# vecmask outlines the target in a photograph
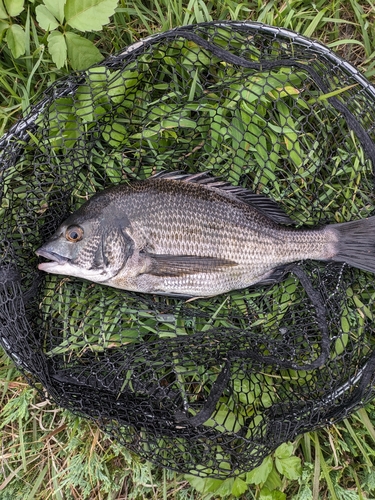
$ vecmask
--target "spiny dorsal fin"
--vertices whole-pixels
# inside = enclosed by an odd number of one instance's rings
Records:
[[[207,172],[201,172],[193,174],[187,174],[182,171],[168,172],[163,171],[152,176],[151,179],[166,179],[185,182],[194,183],[202,185],[206,188],[216,190],[229,198],[234,198],[247,204],[260,211],[275,222],[287,225],[296,225],[296,222],[292,220],[276,202],[266,196],[254,193],[247,189],[239,186],[234,186],[229,182],[221,180],[212,176]]]

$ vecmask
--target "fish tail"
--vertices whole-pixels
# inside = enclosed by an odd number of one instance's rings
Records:
[[[354,267],[375,273],[375,216],[365,219],[337,224],[328,227],[334,230],[338,238],[336,245],[336,252],[332,259],[334,261],[345,262]]]

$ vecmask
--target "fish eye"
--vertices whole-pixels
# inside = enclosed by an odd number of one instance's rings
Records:
[[[84,232],[82,228],[79,226],[69,226],[66,231],[65,236],[68,241],[73,242],[77,242],[81,240],[83,236]]]

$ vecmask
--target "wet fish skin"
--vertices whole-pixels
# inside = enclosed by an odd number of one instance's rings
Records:
[[[292,262],[308,259],[346,261],[352,265],[375,272],[375,217],[363,220],[311,229],[296,229],[293,222],[272,200],[220,181],[205,174],[189,176],[178,173],[171,173],[153,176],[146,180],[115,186],[96,194],[76,211],[59,227],[54,236],[35,253],[52,261],[39,264],[39,269],[47,272],[80,277],[109,286],[139,292],[191,296],[211,296],[271,280],[275,271]],[[78,241],[68,241],[67,231],[74,236],[82,232]],[[371,232],[372,243],[367,241]]]

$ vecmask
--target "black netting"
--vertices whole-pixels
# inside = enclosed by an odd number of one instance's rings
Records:
[[[373,275],[344,264],[303,262],[289,268],[279,282],[188,302],[181,299],[125,292],[69,277],[40,273],[35,250],[54,233],[58,225],[90,196],[108,186],[133,179],[144,179],[161,170],[181,170],[191,173],[207,171],[220,178],[276,200],[299,225],[315,225],[361,219],[374,214],[374,143],[375,89],[354,69],[323,46],[288,31],[252,23],[220,23],[186,27],[148,38],[82,73],[72,75],[51,86],[37,105],[1,140],[0,202],[0,330],[2,346],[33,383],[40,382],[57,404],[93,420],[133,451],[163,466],[190,473],[220,477],[250,470],[282,442],[302,433],[337,421],[371,399],[375,357],[373,352],[375,287]]]

